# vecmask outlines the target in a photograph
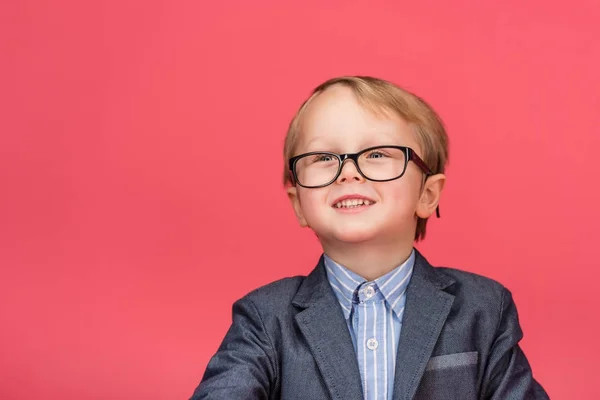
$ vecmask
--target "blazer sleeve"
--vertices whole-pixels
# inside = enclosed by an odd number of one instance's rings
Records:
[[[195,390],[190,400],[226,400],[237,399],[256,400],[269,399],[276,376],[276,361],[274,347],[266,332],[262,319],[254,303],[249,298],[242,298],[234,303],[232,323],[222,343],[216,353],[209,362],[199,386]]]
[[[484,374],[484,379],[482,389],[483,399],[496,400],[545,400],[550,398],[542,387],[534,378],[528,360],[518,344],[523,335],[519,322],[516,306],[509,290],[503,287],[501,306],[501,313],[495,338]]]

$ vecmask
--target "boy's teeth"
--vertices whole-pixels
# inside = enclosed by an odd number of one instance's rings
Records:
[[[349,199],[347,200],[343,200],[335,204],[336,209],[337,208],[351,208],[360,206],[364,205],[369,206],[372,202],[368,200],[364,199]]]

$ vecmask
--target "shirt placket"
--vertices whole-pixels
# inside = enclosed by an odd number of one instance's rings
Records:
[[[382,374],[385,372],[380,369],[383,364],[381,329],[380,328],[382,322],[377,319],[382,319],[378,312],[376,303],[382,295],[378,291],[374,282],[368,282],[361,285],[357,288],[357,296],[354,298],[358,301],[354,308],[358,311],[355,316],[356,323],[353,330],[357,340],[357,357],[361,375],[364,395],[365,400],[379,399],[384,397],[384,390],[378,382],[383,378]],[[383,306],[379,303],[379,307]]]

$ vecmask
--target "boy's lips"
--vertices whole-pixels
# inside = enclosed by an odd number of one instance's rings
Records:
[[[348,194],[340,197],[333,201],[331,206],[335,209],[339,211],[350,212],[354,212],[363,210],[367,208],[376,203],[373,199],[359,194]]]

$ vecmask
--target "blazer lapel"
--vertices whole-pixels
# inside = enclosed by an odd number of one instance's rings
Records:
[[[408,400],[413,399],[419,383],[424,373],[426,365],[431,355],[454,300],[454,296],[442,290],[454,283],[453,279],[434,269],[420,253],[416,252],[415,266],[408,289],[396,361],[393,399]]]
[[[304,309],[295,316],[295,318],[301,331],[305,337],[332,398],[340,400],[353,399],[359,399],[363,398],[360,373],[352,341],[345,318],[337,299],[328,282],[322,257],[317,266],[301,285],[292,303]]]

